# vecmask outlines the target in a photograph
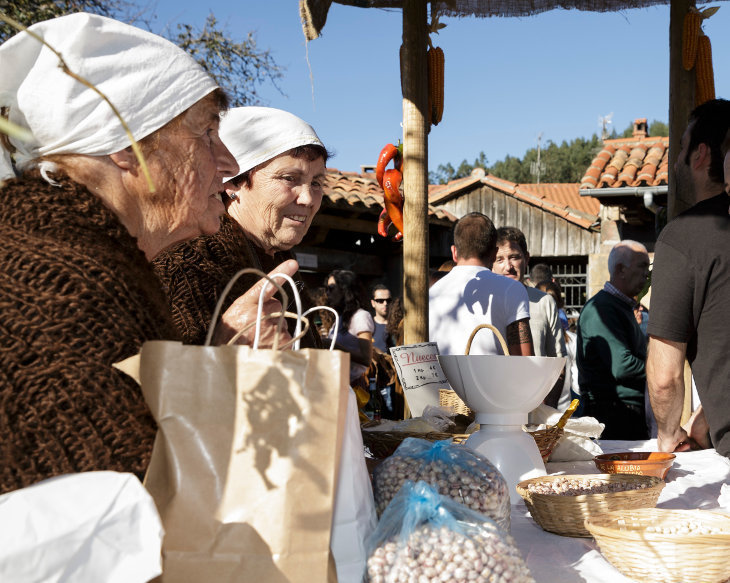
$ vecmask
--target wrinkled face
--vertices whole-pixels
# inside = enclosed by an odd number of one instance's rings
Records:
[[[156,142],[156,147],[147,159],[157,192],[151,195],[147,192],[146,197],[152,206],[148,221],[157,221],[158,225],[167,225],[168,235],[167,246],[203,234],[215,234],[219,228],[219,218],[225,211],[221,195],[223,189],[222,178],[238,172],[238,164],[218,136],[219,109],[214,99],[210,95],[199,101],[184,113],[178,123],[174,122],[161,130]]]
[[[283,153],[268,161],[254,171],[251,176],[251,188],[244,185],[235,191],[238,197],[229,210],[235,218],[241,209],[239,220],[243,228],[258,244],[266,253],[290,249],[302,241],[321,205],[325,175],[325,164],[321,156],[311,161],[305,156],[294,157],[291,153]],[[235,205],[242,205],[239,210]]]
[[[682,197],[691,200],[695,200],[695,185],[690,165],[688,162],[688,149],[690,140],[690,136],[694,121],[688,125],[682,136],[680,142],[680,151],[675,163],[675,176],[678,192],[683,192]]]
[[[621,271],[621,291],[630,297],[636,296],[643,288],[647,280],[649,273],[650,262],[648,254],[642,251],[636,250],[631,252],[631,257],[629,265],[619,265],[618,267]]]
[[[724,175],[725,192],[730,194],[730,150],[725,154],[723,165]]]
[[[386,318],[389,306],[392,300],[390,291],[386,289],[378,289],[373,292],[373,297],[371,300],[371,304],[376,314],[382,318]]]
[[[528,259],[523,253],[519,245],[512,242],[504,242],[498,245],[496,258],[491,269],[494,273],[506,276],[517,281],[522,281],[525,273]]]

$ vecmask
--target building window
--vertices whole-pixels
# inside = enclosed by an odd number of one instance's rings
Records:
[[[531,263],[545,263],[551,268],[554,278],[561,286],[565,304],[564,308],[569,318],[577,318],[583,306],[587,300],[587,257],[575,258],[531,258]]]

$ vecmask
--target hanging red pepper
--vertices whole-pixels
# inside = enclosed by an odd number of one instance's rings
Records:
[[[386,208],[383,208],[379,217],[378,224],[378,234],[384,237],[388,237],[388,229],[393,223],[388,214]],[[394,241],[398,241],[402,240],[403,234],[399,230],[392,239]]]
[[[402,175],[400,171],[396,169],[391,169],[384,172],[383,184],[385,208],[392,222],[401,233],[403,232],[403,197],[400,192],[400,187],[402,180]]]
[[[402,172],[402,147],[399,142],[399,145],[388,144],[381,150],[376,167],[376,179],[379,185],[383,188],[383,180],[385,169],[392,159],[393,159],[395,168]]]

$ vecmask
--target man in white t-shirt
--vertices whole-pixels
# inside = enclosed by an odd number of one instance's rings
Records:
[[[496,254],[496,230],[490,218],[480,213],[475,212],[466,215],[459,220],[454,229],[454,243],[451,248],[455,265],[449,273],[431,286],[429,294],[429,340],[437,343],[441,354],[464,354],[469,336],[476,326],[487,323],[498,329],[504,337],[511,355],[534,355],[529,323],[529,308],[527,292],[521,283],[493,273],[487,266],[491,266]],[[478,332],[471,346],[470,354],[504,354],[492,331],[485,329]]]

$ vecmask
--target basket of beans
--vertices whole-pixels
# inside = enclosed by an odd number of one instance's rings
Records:
[[[586,519],[613,510],[655,507],[660,493],[666,483],[657,477],[628,474],[589,474],[585,475],[561,475],[537,477],[517,483],[516,490],[524,500],[532,517],[544,530],[565,536],[580,537],[592,537],[584,524]]]
[[[679,580],[685,583],[720,583],[730,579],[730,516],[716,512],[701,510],[676,510],[652,508],[633,510],[619,510],[586,519],[585,526],[598,544],[601,552],[612,565],[628,578],[637,581],[656,583],[672,583]]]

